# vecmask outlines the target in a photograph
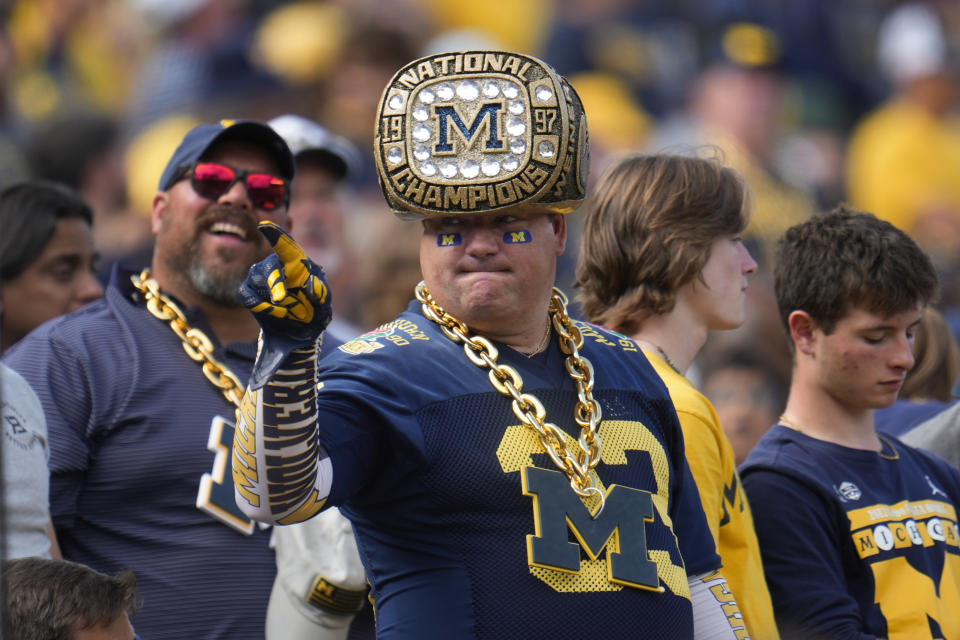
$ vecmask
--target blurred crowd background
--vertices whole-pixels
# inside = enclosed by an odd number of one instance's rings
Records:
[[[375,112],[382,89],[397,69],[416,57],[446,50],[504,48],[541,57],[568,78],[585,102],[592,144],[591,178],[595,180],[613,156],[627,152],[708,147],[742,172],[754,193],[754,212],[746,237],[760,268],[750,289],[752,316],[742,329],[713,338],[697,364],[702,379],[734,361],[768,369],[759,380],[789,376],[789,352],[775,313],[769,276],[777,236],[789,225],[844,201],[890,220],[913,235],[934,257],[944,282],[939,308],[955,335],[960,327],[960,132],[956,116],[959,3],[951,0],[906,3],[889,0],[345,0],[283,2],[266,0],[8,0],[3,6],[4,28],[0,38],[0,187],[29,176],[53,179],[74,186],[95,210],[94,235],[106,270],[114,260],[148,261],[151,203],[162,168],[182,134],[196,122],[232,118],[269,119],[288,112],[307,116],[354,142],[364,158],[330,228],[330,251],[320,259],[331,276],[338,315],[364,331],[390,319],[411,297],[412,284],[419,279],[416,254],[418,225],[399,223],[388,213],[377,184],[371,154]],[[569,292],[576,254],[578,217],[570,218],[573,232],[558,283]],[[742,379],[729,392],[744,392]]]

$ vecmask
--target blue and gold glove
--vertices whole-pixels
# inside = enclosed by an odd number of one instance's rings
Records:
[[[252,390],[259,389],[271,378],[283,361],[294,349],[313,346],[332,318],[330,297],[322,269],[311,261],[291,237],[272,222],[261,222],[258,228],[271,244],[275,253],[252,266],[239,291],[242,302],[254,315],[262,329],[262,344],[248,384]]]

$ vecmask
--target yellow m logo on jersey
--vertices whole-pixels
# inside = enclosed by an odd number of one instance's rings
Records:
[[[603,549],[607,549],[608,581],[647,590],[660,591],[657,564],[649,559],[646,542],[645,523],[653,521],[653,506],[650,493],[616,485],[612,485],[607,491],[606,507],[601,514],[592,515],[574,492],[570,490],[569,482],[562,472],[527,466],[521,472],[524,494],[534,497],[536,534],[527,536],[528,557],[531,565],[575,574],[581,569],[580,548],[584,550],[591,560],[596,560]],[[580,545],[568,543],[568,527],[575,535]]]
[[[621,590],[625,587],[656,588],[659,581],[673,593],[690,598],[685,567],[674,563],[668,549],[651,548],[647,543],[644,530],[649,518],[655,514],[663,525],[672,529],[672,522],[668,512],[670,469],[667,452],[653,434],[640,421],[602,421],[597,433],[604,444],[600,458],[606,465],[627,465],[627,451],[643,451],[650,457],[655,475],[656,492],[651,493],[613,485],[607,500],[608,516],[595,523],[586,522],[599,505],[599,499],[593,496],[584,499],[583,504],[574,504],[558,496],[566,496],[581,502],[570,490],[568,481],[558,472],[537,468],[531,457],[544,451],[534,430],[520,425],[507,426],[497,450],[497,457],[503,473],[520,472],[526,495],[535,496],[534,517],[535,533],[527,539],[530,573],[556,591],[563,593]],[[627,505],[640,519],[631,519],[611,508],[611,496],[617,509]],[[588,555],[579,561],[578,568],[573,568],[572,553],[578,547]],[[568,546],[567,531],[573,531],[579,543]],[[592,471],[597,488],[606,493],[608,489]],[[647,572],[652,568],[645,560],[654,562],[658,581]],[[577,442],[567,435],[567,447],[575,447]],[[635,553],[642,546],[646,548],[646,554]]]

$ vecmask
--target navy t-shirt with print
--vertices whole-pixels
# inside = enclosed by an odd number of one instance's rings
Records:
[[[960,503],[960,472],[930,453],[907,446],[891,436],[883,436],[882,452],[855,449],[813,438],[779,424],[765,434],[740,468],[743,485],[754,513],[754,521],[778,625],[783,638],[880,638],[899,639],[960,637],[960,552],[956,510]]]

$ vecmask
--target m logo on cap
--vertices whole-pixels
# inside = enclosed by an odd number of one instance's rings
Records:
[[[498,113],[503,105],[499,103],[487,103],[482,106],[468,128],[453,105],[438,105],[433,108],[438,119],[438,141],[434,148],[434,153],[455,153],[450,133],[451,125],[457,131],[468,148],[473,148],[474,138],[485,124],[487,133],[484,151],[501,151],[504,147],[504,142],[499,138]]]

